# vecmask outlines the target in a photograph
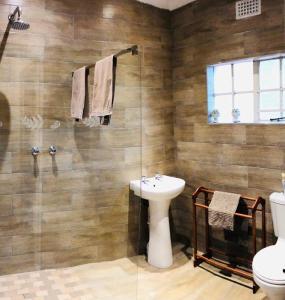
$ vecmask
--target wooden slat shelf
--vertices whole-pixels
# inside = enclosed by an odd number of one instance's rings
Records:
[[[252,271],[248,269],[248,271],[238,267],[234,267],[226,263],[219,261],[212,257],[213,255],[212,247],[210,245],[210,227],[208,219],[208,211],[210,202],[209,195],[213,195],[215,191],[213,190],[202,187],[200,187],[192,194],[193,206],[193,247],[194,267],[199,266],[203,261],[215,267],[229,272],[247,279],[252,280],[253,284],[253,294],[257,291],[258,287],[254,281]],[[253,237],[252,246],[252,252],[254,256],[257,251],[256,219],[256,213],[257,211],[261,212],[262,218],[262,247],[264,248],[266,245],[266,231],[265,208],[265,199],[260,197],[254,198],[245,196],[241,196],[240,200],[243,200],[252,202],[252,205],[247,205],[248,214],[240,213],[233,214],[237,217],[247,219],[251,221],[252,225],[252,233]],[[205,213],[205,243],[206,253],[202,254],[198,254],[197,221],[197,208],[204,209]],[[198,203],[197,200],[201,193],[204,195],[204,203]],[[253,256],[249,261],[251,266]]]

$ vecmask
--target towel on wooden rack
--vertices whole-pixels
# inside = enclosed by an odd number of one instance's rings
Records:
[[[212,226],[224,229],[234,231],[234,215],[237,209],[241,195],[237,194],[215,191],[213,197],[209,206],[209,224]]]

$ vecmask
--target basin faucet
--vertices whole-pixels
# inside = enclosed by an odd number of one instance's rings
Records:
[[[149,182],[149,181],[146,176],[142,176],[141,178],[141,182],[143,182],[145,184]]]
[[[155,177],[156,180],[161,180],[163,176],[160,174],[156,174]]]

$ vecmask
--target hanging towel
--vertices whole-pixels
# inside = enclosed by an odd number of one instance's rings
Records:
[[[237,194],[215,191],[213,197],[209,206],[209,224],[212,226],[229,230],[234,231],[234,214],[236,211],[239,203],[240,195]]]
[[[95,116],[100,117],[100,123],[104,125],[109,125],[112,113],[114,97],[115,90],[116,70],[116,56],[112,55],[97,62],[95,66],[94,74],[94,78],[93,97],[91,103],[90,117]]]
[[[83,116],[84,108],[86,97],[86,66],[85,66],[73,72],[72,89],[71,110],[71,117],[76,119],[80,119],[81,120]]]

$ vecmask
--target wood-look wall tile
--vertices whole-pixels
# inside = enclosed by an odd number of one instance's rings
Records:
[[[124,165],[124,149],[117,148],[115,149],[102,148],[100,149],[90,149],[77,151],[73,153],[73,160],[72,165],[74,170],[81,169],[91,169],[95,170],[108,169],[123,167]]]
[[[218,144],[213,147],[209,145],[203,143],[199,143],[187,142],[178,141],[177,146],[177,159],[180,160],[185,160],[183,161],[192,160],[202,162],[210,162],[214,163],[219,164],[222,162],[223,156],[223,146]]]
[[[66,171],[58,172],[56,176],[50,173],[43,173],[41,180],[42,180],[43,186],[43,191],[44,193],[48,192],[64,191],[73,190],[86,190],[92,188],[92,183],[90,179],[90,176],[92,176],[92,172],[88,172],[83,170],[79,170],[77,171]]]
[[[0,119],[3,123],[0,133],[1,142],[0,173],[0,204],[1,210],[0,231],[1,241],[0,254],[6,261],[0,259],[0,274],[18,271],[27,271],[39,268],[66,266],[127,256],[127,244],[129,193],[129,180],[141,177],[142,171],[141,145],[144,141],[145,154],[144,167],[151,176],[156,172],[171,174],[174,169],[173,113],[174,107],[172,99],[170,13],[133,1],[85,0],[81,2],[72,0],[68,1],[21,0],[0,0],[0,24],[5,29],[8,14],[15,5],[22,4],[24,11],[24,19],[32,25],[28,31],[22,32],[11,30],[0,66],[0,94],[1,106]],[[85,64],[91,64],[102,58],[134,44],[139,44],[139,56],[126,55],[118,60],[115,106],[111,126],[105,127],[88,128],[70,118],[71,72]],[[44,122],[40,129],[26,129],[22,121],[23,117],[35,117],[38,113],[43,117]],[[31,146],[40,146],[41,152],[36,164],[30,153]],[[53,160],[47,152],[50,145],[55,145],[59,151]],[[145,129],[143,141],[141,128],[142,104],[145,110]],[[61,126],[55,130],[51,128],[55,121],[60,121]],[[88,78],[92,89],[93,70]]]
[[[223,163],[227,165],[240,165],[261,167],[268,168],[280,168],[284,167],[284,150],[276,147],[256,146],[240,145],[242,146],[236,145],[223,145],[222,151],[223,159]]]
[[[33,253],[31,254],[26,254],[20,255],[10,256],[8,260],[7,261],[7,257],[4,257],[0,258],[0,273],[3,275],[7,274],[11,274],[27,272],[37,270],[40,268],[40,260],[38,255]]]
[[[282,191],[281,173],[281,169],[275,169],[259,168],[255,167],[257,168],[250,167],[248,171],[249,181],[249,187],[251,188],[255,188],[270,191]]]
[[[71,249],[60,251],[41,252],[41,267],[45,269],[46,268],[59,268],[73,266],[75,265],[91,263],[98,259],[98,246],[93,246],[89,247],[86,247],[74,249]]]
[[[108,129],[100,131],[100,141],[101,145],[109,146],[114,147],[136,147],[141,145],[141,133],[140,129],[131,129],[125,128],[127,129],[118,129],[108,130]]]
[[[42,232],[55,232],[68,230],[72,230],[78,228],[95,228],[98,226],[99,222],[98,216],[99,212],[89,209],[88,211],[84,210],[61,211],[53,212],[43,212],[41,219],[42,222],[41,227]]]
[[[49,61],[45,61],[40,71],[40,82],[43,83],[49,83],[58,84],[58,83],[70,85],[72,80],[72,72],[77,68],[75,64],[73,63],[57,62]]]
[[[52,106],[57,107],[65,107],[69,108],[70,107],[71,97],[71,89],[70,87],[65,85],[51,84],[43,84],[45,85],[40,85],[39,89],[40,91],[40,106],[44,107],[48,107]]]
[[[30,33],[13,31],[11,30],[5,46],[4,55],[6,57],[30,58],[35,58],[39,59],[43,57],[44,49],[44,44],[45,42],[43,36],[39,35],[31,34]],[[2,41],[4,38],[4,33],[0,33],[0,40]]]
[[[2,216],[0,220],[0,236],[5,236],[22,235],[34,233],[36,231],[35,226],[37,221],[38,220],[34,219],[33,215],[23,215],[21,216]]]
[[[197,123],[199,124],[194,124],[194,141],[197,142],[213,143],[214,144],[218,143],[241,144],[246,144],[246,133],[245,126],[241,125],[233,126],[222,125],[214,126]]]
[[[8,216],[12,215],[12,196],[10,195],[1,195],[0,198],[0,216]]]
[[[48,37],[45,42],[44,55],[45,60],[49,60],[68,61],[73,62],[90,64],[94,63],[102,57],[102,43],[97,41],[89,40],[81,40],[73,41],[72,37],[66,38],[60,38],[62,39],[56,38]]]
[[[23,254],[36,253],[40,251],[41,241],[41,236],[38,234],[32,234],[23,236],[19,235],[13,236],[12,241],[12,247],[13,255],[19,255]]]
[[[40,179],[32,176],[27,176],[27,174],[21,173],[13,173],[9,174],[0,174],[0,194],[17,194],[28,193],[41,192],[42,184]]]
[[[12,254],[12,237],[1,237],[0,240],[0,257],[6,257],[6,258],[11,256]]]

